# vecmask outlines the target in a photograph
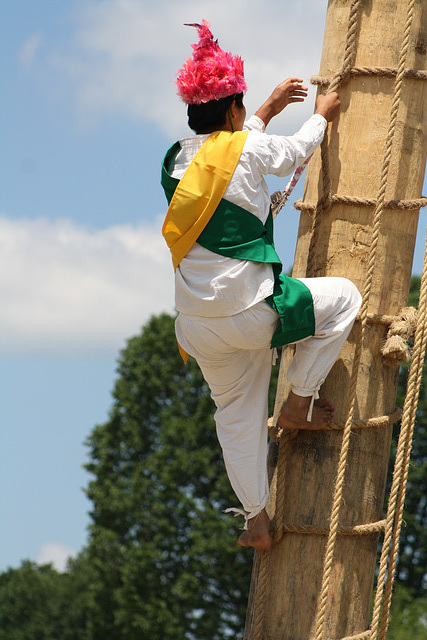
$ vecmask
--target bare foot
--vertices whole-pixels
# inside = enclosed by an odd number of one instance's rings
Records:
[[[334,408],[327,399],[323,398],[315,401],[313,409],[312,418],[310,422],[307,421],[307,415],[311,401],[311,397],[303,397],[296,395],[291,390],[277,422],[281,428],[295,429],[316,430],[324,429],[331,423],[334,412]]]
[[[257,516],[248,520],[248,525],[249,529],[243,532],[238,539],[237,543],[241,546],[251,546],[258,550],[264,550],[271,547],[271,537],[269,532],[270,526],[270,520],[264,508]]]

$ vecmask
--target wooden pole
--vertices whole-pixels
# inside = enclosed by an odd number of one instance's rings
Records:
[[[385,207],[382,213],[374,269],[367,298],[369,314],[395,316],[407,303],[420,206],[408,203],[421,197],[427,149],[427,82],[414,71],[427,69],[427,2],[409,0],[329,0],[320,73],[324,90],[341,68],[348,52],[350,11],[360,4],[353,29],[354,51],[350,66],[355,71],[344,79],[339,90],[342,106],[341,116],[329,129],[329,186],[320,152],[316,152],[307,170],[293,276],[348,276],[364,294],[371,251],[375,204],[380,190],[395,91],[396,72],[400,63],[409,5],[413,4],[404,76],[393,135],[384,201],[400,200],[408,209]],[[269,457],[272,480],[268,508],[279,538],[285,525],[285,533],[269,552],[256,553],[244,638],[248,640],[336,640],[361,634],[368,630],[379,533],[345,535],[356,526],[381,521],[393,418],[396,394],[398,369],[386,367],[379,353],[388,327],[368,321],[357,371],[356,401],[339,518],[339,532],[335,544],[323,625],[319,626],[324,559],[342,440],[341,431],[298,432],[294,438],[281,437],[280,461],[276,467],[278,447],[271,443]],[[343,427],[347,419],[355,350],[362,324],[358,321],[320,393],[330,398],[335,407],[335,422]],[[332,197],[332,205],[323,211],[313,244],[313,212],[304,208],[336,194],[351,197],[347,202]],[[290,348],[282,359],[275,413],[276,417],[288,392],[285,372],[292,356]],[[375,416],[382,426],[369,427],[369,420]]]

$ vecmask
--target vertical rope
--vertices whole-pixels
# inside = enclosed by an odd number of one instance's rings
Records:
[[[351,430],[354,414],[358,365],[360,361],[363,333],[357,343],[350,389],[350,407],[348,417],[344,428],[343,435],[337,481],[334,495],[329,537],[327,541],[320,597],[320,602],[316,618],[316,640],[321,640],[326,616],[326,606],[329,590],[330,577],[335,544],[338,528],[338,522],[345,470]],[[362,0],[353,0],[350,10],[349,23],[345,53],[342,71],[335,75],[329,87],[329,92],[336,91],[349,73],[355,59],[357,39],[357,28],[359,21],[359,11]],[[330,199],[329,157],[327,136],[325,136],[322,146],[323,196],[321,207],[317,207],[315,218],[313,222],[313,240],[317,241],[321,213]],[[313,261],[309,261],[309,267],[312,272]]]
[[[336,74],[332,80],[329,87],[328,92],[329,93],[337,90],[350,75],[351,70],[355,62],[357,42],[359,21],[359,14],[360,6],[364,0],[352,0],[349,17],[347,36],[343,65],[341,71]]]
[[[322,640],[326,617],[326,606],[329,592],[330,578],[337,534],[339,518],[345,474],[352,424],[354,417],[357,379],[357,375],[362,349],[363,332],[357,343],[353,367],[350,390],[350,406],[348,416],[345,424],[339,462],[331,516],[330,531],[328,538],[325,556],[320,599],[316,622],[316,631],[315,640]]]
[[[286,460],[288,453],[290,440],[296,435],[287,430],[281,433],[279,444],[279,454],[277,466],[276,485],[276,501],[274,521],[273,542],[275,545],[280,541],[283,535],[283,526],[285,495],[285,482]],[[251,639],[254,640],[261,640],[264,622],[265,610],[265,605],[271,556],[271,550],[258,552],[260,560],[258,572],[256,603]]]
[[[408,6],[407,19],[397,75],[395,85],[389,125],[381,174],[380,186],[374,213],[373,231],[369,257],[367,275],[360,313],[361,321],[359,338],[356,345],[350,388],[350,398],[348,415],[344,429],[331,517],[330,532],[328,538],[324,566],[320,599],[316,623],[316,640],[323,640],[326,618],[326,606],[329,593],[330,578],[335,547],[345,474],[352,424],[354,417],[356,396],[357,376],[360,363],[364,337],[367,323],[368,308],[380,231],[382,214],[384,206],[392,148],[396,126],[398,109],[400,102],[403,77],[409,41],[409,35],[412,23],[415,0],[410,0]]]
[[[331,196],[329,162],[328,135],[328,129],[327,127],[321,145],[322,182],[323,192],[323,196],[318,202],[313,217],[310,241],[308,252],[307,266],[306,271],[306,277],[315,277],[316,273],[316,246],[317,246],[323,212],[327,210],[331,204]]]
[[[256,551],[259,556],[260,560],[258,572],[257,591],[255,600],[256,605],[251,633],[251,640],[262,640],[262,635],[265,613],[266,591],[268,575],[268,571],[270,562],[270,550]]]
[[[289,447],[291,439],[296,436],[297,431],[293,432],[286,430],[282,432],[279,443],[279,454],[277,467],[276,486],[276,503],[274,521],[273,541],[275,545],[280,541],[283,535],[285,497],[286,493],[285,488],[285,483],[286,461],[289,456]]]
[[[379,640],[384,640],[388,626],[392,589],[395,573],[399,540],[400,535],[413,434],[418,398],[422,377],[423,366],[427,342],[427,237],[426,243],[419,301],[419,318],[415,335],[413,353],[409,374],[395,464],[395,468],[389,501],[385,534],[381,556],[379,573],[371,626],[371,640],[376,640],[378,633],[378,627],[380,615],[382,609],[381,624],[379,635]],[[387,568],[387,558],[391,541],[390,558]],[[387,578],[384,590],[384,580],[387,572]]]
[[[307,277],[314,277],[316,273],[315,263],[316,255],[315,249],[318,239],[322,214],[330,208],[331,204],[331,183],[329,165],[328,128],[327,128],[321,144],[322,186],[323,195],[317,205],[313,219],[306,273]],[[327,93],[338,91],[339,87],[348,79],[356,57],[360,6],[364,0],[352,0],[349,17],[346,44],[343,65],[340,71],[335,74],[327,90]]]

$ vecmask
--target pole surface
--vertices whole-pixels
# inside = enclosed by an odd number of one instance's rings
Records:
[[[256,554],[250,593],[245,634],[246,640],[310,640],[316,636],[316,618],[322,581],[326,536],[300,532],[284,534],[268,555],[266,587],[261,590],[259,567],[262,554]],[[329,126],[329,169],[332,194],[376,200],[378,193],[396,78],[378,74],[374,75],[352,75],[339,90],[342,106],[340,118]],[[372,235],[373,206],[336,203],[323,213],[315,246],[311,246],[312,214],[303,210],[301,214],[293,276],[306,277],[309,252],[314,259],[311,276],[343,276],[352,280],[363,295]],[[287,447],[284,476],[285,497],[283,522],[288,526],[328,529],[342,437],[339,431],[298,432]],[[368,630],[379,534],[337,535],[323,638],[337,640]],[[342,528],[381,521],[392,428],[390,424],[373,428],[354,428],[351,437],[339,523]],[[405,210],[386,208],[382,215],[382,222],[369,301],[369,314],[396,315],[407,303],[419,212],[418,208]],[[394,137],[385,200],[413,200],[421,197],[427,150],[427,81],[405,75]],[[362,2],[357,28],[357,49],[353,66],[357,68],[398,68],[408,8],[407,0],[367,0]],[[364,423],[371,418],[391,415],[395,409],[398,369],[385,366],[379,353],[388,328],[383,325],[370,323],[366,330],[357,383],[355,422]],[[332,79],[343,65],[351,0],[329,0],[319,77]],[[346,422],[355,343],[361,330],[357,321],[350,337],[322,388],[321,395],[330,398],[335,408],[335,422],[342,426]],[[425,70],[427,66],[427,2],[418,0],[415,5],[405,69]],[[322,155],[318,149],[308,167],[303,202],[316,205],[323,195]],[[275,515],[277,447],[271,443],[269,458],[272,480],[268,509],[271,517]],[[282,362],[276,405],[280,407],[289,392],[284,375],[293,353],[288,348]]]

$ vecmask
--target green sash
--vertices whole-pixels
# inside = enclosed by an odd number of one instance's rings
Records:
[[[196,241],[215,211],[223,196],[239,161],[248,133],[247,131],[238,131],[234,133],[227,131],[217,131],[210,134],[198,150],[174,191],[162,229],[162,233],[171,252],[173,264],[175,270]]]
[[[274,247],[273,236],[273,222],[271,210],[265,225],[254,215],[229,201],[222,199],[215,212],[197,240],[200,245],[220,255],[232,258],[272,264],[274,276],[274,292],[265,300],[279,313],[280,323],[272,338],[271,347],[277,347],[294,342],[315,334],[315,325],[312,296],[305,284],[282,273],[282,265]],[[168,174],[171,162],[180,148],[179,143],[175,143],[168,151],[163,162],[161,180],[168,202],[170,202],[179,180]]]

